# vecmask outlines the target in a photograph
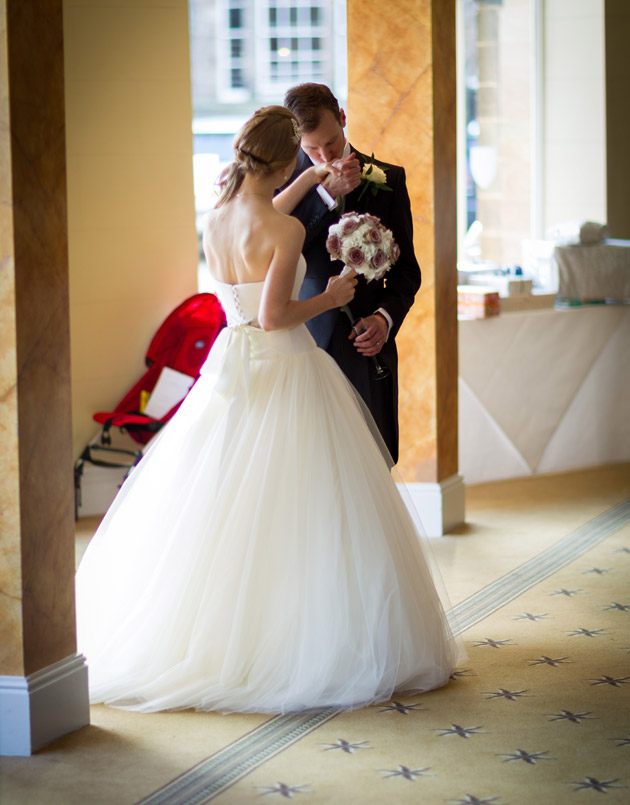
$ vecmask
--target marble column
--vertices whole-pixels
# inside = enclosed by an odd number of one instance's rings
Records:
[[[397,338],[400,364],[400,459],[398,467],[426,521],[428,533],[437,536],[464,520],[464,487],[457,470],[457,384],[458,380],[457,331],[455,15],[455,0],[399,0],[390,15],[378,0],[348,0],[348,132],[351,143],[363,152],[405,167],[413,214],[415,249],[423,274],[422,288]]]
[[[0,22],[0,197],[0,344],[0,625],[0,753],[28,754],[56,737],[88,723],[87,672],[83,658],[76,654],[74,599],[74,545],[68,282],[62,0],[27,3],[20,0],[2,0]]]

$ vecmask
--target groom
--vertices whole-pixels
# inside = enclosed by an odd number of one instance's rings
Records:
[[[338,310],[330,310],[306,323],[318,346],[328,351],[361,395],[371,412],[395,463],[398,459],[398,392],[396,335],[413,302],[421,281],[420,269],[414,254],[412,220],[404,168],[374,160],[375,164],[386,169],[385,173],[373,169],[373,176],[386,180],[386,189],[376,183],[369,183],[362,195],[361,177],[364,166],[373,160],[347,144],[344,132],[347,117],[329,88],[321,84],[307,83],[292,88],[286,93],[285,104],[297,117],[302,133],[301,145],[295,171],[280,195],[284,197],[278,207],[298,218],[307,229],[303,253],[307,263],[306,275],[299,298],[309,298],[324,291],[329,277],[340,273],[344,265],[340,261],[331,261],[325,246],[329,227],[347,212],[370,213],[378,217],[392,232],[400,248],[400,257],[383,279],[368,282],[360,276],[355,297],[349,306],[355,319],[362,319],[366,330],[358,335],[345,314]],[[391,371],[387,378],[379,380],[372,359],[373,354]],[[334,171],[328,174],[316,165],[333,162]]]

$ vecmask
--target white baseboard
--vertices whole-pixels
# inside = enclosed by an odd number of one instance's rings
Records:
[[[27,756],[52,741],[89,723],[88,674],[85,659],[81,654],[73,654],[54,664],[25,677],[15,676],[0,676],[0,755]]]
[[[414,517],[419,516],[422,525],[428,537],[439,537],[465,522],[465,488],[462,476],[456,474],[438,483],[406,483],[405,487],[413,505],[411,512]]]

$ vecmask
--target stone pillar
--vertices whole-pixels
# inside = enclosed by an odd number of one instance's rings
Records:
[[[74,549],[66,191],[62,0],[29,3],[22,0],[2,0],[0,23],[0,124],[2,132],[0,143],[0,341],[2,345],[0,367],[0,754],[26,755],[50,741],[89,722],[86,665],[76,652],[74,598]]]
[[[628,76],[630,72],[630,56],[628,52],[628,38],[630,34],[630,6],[623,0],[605,0],[605,84],[606,106],[606,187],[607,219],[610,237],[624,239],[630,238],[630,153],[628,146],[628,127],[630,123],[630,95],[628,91]]]
[[[349,139],[360,151],[405,167],[413,214],[415,250],[424,276],[421,289],[397,339],[400,361],[400,400],[401,448],[398,468],[412,493],[429,535],[438,536],[464,520],[464,486],[457,472],[458,376],[457,341],[456,135],[455,54],[455,0],[398,0],[393,14],[385,13],[379,0],[348,0]]]

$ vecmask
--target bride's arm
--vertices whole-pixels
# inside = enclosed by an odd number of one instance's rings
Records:
[[[344,277],[332,277],[323,293],[306,300],[295,300],[291,299],[295,278],[296,268],[304,239],[304,228],[296,219],[288,218],[278,239],[265,281],[258,317],[259,322],[263,330],[279,330],[294,327],[328,310],[345,305],[354,297],[356,281],[356,273],[352,272]]]
[[[274,197],[273,202],[275,208],[280,212],[289,215],[306,195],[311,188],[324,181],[329,174],[334,174],[336,170],[331,163],[322,163],[311,166],[298,175],[295,180]]]

